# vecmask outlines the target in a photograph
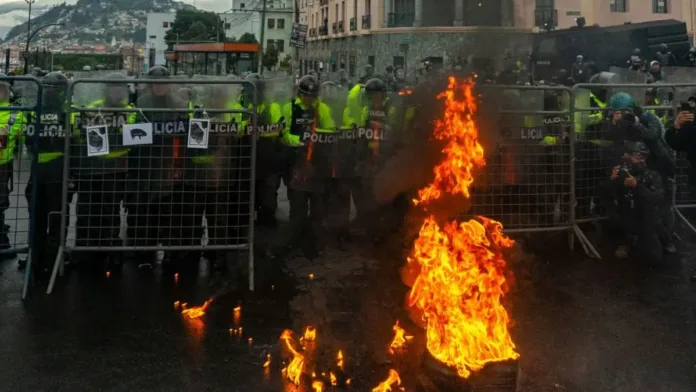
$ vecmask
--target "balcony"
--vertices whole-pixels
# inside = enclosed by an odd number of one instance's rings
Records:
[[[558,10],[551,8],[536,8],[535,11],[535,26],[540,28],[544,30],[552,30],[556,28],[558,24]]]
[[[389,13],[388,16],[388,27],[412,27],[414,22],[414,13]]]
[[[332,23],[332,32],[333,34],[337,34],[338,32],[338,26],[337,22],[333,22],[335,23]]]
[[[320,6],[324,6],[328,5],[328,0],[320,0],[319,3]]]
[[[356,31],[357,29],[357,18],[354,17],[350,19],[350,31]]]
[[[340,33],[344,33],[345,31],[344,21],[339,21],[338,24],[338,32]]]
[[[315,28],[311,28],[309,31],[309,37],[316,37],[317,35],[317,29]]]
[[[328,25],[324,25],[319,27],[319,34],[320,36],[324,36],[328,35]]]
[[[362,29],[371,29],[371,15],[363,15],[362,18]]]

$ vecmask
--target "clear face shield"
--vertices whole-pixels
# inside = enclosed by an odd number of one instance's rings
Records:
[[[111,85],[107,86],[107,97],[106,95],[107,102],[114,104],[119,104],[125,101],[127,101],[128,97],[128,86],[126,85],[114,84],[116,85]]]

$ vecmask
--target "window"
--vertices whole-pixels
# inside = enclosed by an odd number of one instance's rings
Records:
[[[368,56],[368,64],[374,68],[375,64],[375,56],[371,55],[372,56]]]
[[[610,12],[627,12],[627,5],[626,7],[627,0],[611,0],[610,3]]]
[[[284,40],[276,40],[275,42],[275,46],[278,52],[284,52]]]
[[[537,9],[544,8],[551,8],[551,9],[555,8],[554,0],[536,0],[536,7]]]
[[[158,37],[155,35],[151,35],[150,34],[149,39],[155,39]]]
[[[653,13],[667,14],[669,12],[668,9],[667,0],[653,0]]]
[[[224,29],[226,30],[230,30],[231,28],[231,24],[229,23],[225,23],[224,25]]]
[[[268,19],[267,22],[267,27],[271,29],[275,27],[275,19]]]
[[[165,22],[167,21],[163,22],[162,23],[162,27],[165,28],[169,28],[169,22]]]
[[[285,25],[285,20],[283,19],[277,19],[277,28],[280,29],[284,29]]]
[[[241,3],[240,6],[240,8],[243,8],[241,9],[245,8],[245,3]]]
[[[266,50],[272,46],[274,46],[275,45],[274,40],[270,39],[268,39],[266,45]]]

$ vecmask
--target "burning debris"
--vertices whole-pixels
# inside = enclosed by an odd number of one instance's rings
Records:
[[[316,329],[311,326],[307,326],[305,330],[303,337],[304,341],[314,341],[316,338]]]
[[[394,354],[398,350],[403,349],[407,343],[415,337],[411,336],[405,335],[405,331],[399,324],[398,319],[396,323],[393,328],[395,335],[390,345],[389,350],[390,354]]]
[[[186,316],[190,319],[198,319],[202,317],[206,314],[206,309],[209,307],[213,300],[209,298],[202,306],[196,307],[186,308],[186,304],[182,304],[182,315]]]
[[[449,222],[441,226],[432,214],[425,219],[408,261],[408,268],[415,277],[408,298],[408,306],[418,310],[426,327],[427,351],[437,360],[456,371],[459,377],[466,378],[489,363],[519,358],[508,329],[509,317],[500,300],[507,290],[505,273],[506,265],[501,249],[512,247],[513,241],[503,234],[501,224],[488,218],[478,217],[467,222]],[[447,90],[437,96],[445,102],[444,119],[436,122],[434,137],[447,143],[443,150],[444,158],[434,169],[435,177],[433,182],[420,191],[415,203],[426,208],[429,203],[441,198],[445,193],[470,197],[470,187],[473,182],[473,168],[485,165],[483,148],[478,141],[478,130],[473,118],[476,108],[472,80],[459,85],[451,76]]]
[[[300,385],[301,379],[305,366],[305,357],[295,348],[295,344],[292,335],[292,331],[286,329],[281,335],[280,339],[281,339],[292,356],[292,359],[289,365],[283,369],[283,374],[296,385]]]
[[[392,368],[389,372],[388,378],[376,387],[372,389],[372,392],[387,392],[394,391],[393,387],[399,387],[401,384],[401,379],[397,371]]]

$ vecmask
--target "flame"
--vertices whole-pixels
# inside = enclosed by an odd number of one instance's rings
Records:
[[[344,358],[343,354],[341,350],[339,350],[337,354],[337,367],[341,369],[343,369],[344,365]]]
[[[267,356],[266,360],[263,365],[264,368],[268,368],[270,366],[271,362],[271,355],[269,354],[267,354]]]
[[[394,354],[394,350],[402,348],[406,345],[406,343],[413,339],[413,336],[405,335],[405,331],[399,324],[398,319],[393,327],[395,335],[390,345],[390,353]]]
[[[407,88],[400,90],[398,93],[399,96],[405,96],[412,95],[413,91],[413,90],[409,88]]]
[[[399,375],[395,369],[390,369],[388,378],[372,390],[372,392],[387,392],[392,391],[392,386],[401,386],[401,380]]]
[[[241,306],[238,306],[233,309],[233,321],[234,325],[239,326],[239,325],[241,321],[241,310],[242,310]]]
[[[338,382],[337,378],[332,371],[329,375],[330,377],[330,382],[332,386],[337,386]]]
[[[110,271],[106,271],[106,278],[108,279],[110,277],[111,273]]]
[[[212,299],[208,299],[202,306],[198,307],[193,307],[182,310],[182,314],[187,316],[191,319],[196,319],[200,318],[206,314],[206,310],[212,302]],[[183,308],[185,307],[185,303],[182,307]]]
[[[177,283],[178,283],[179,279],[179,273],[175,273],[174,276],[174,282]]]
[[[312,386],[313,392],[323,392],[324,390],[324,383],[320,381],[317,380],[312,383]]]
[[[435,177],[432,183],[419,191],[419,199],[414,203],[419,204],[439,199],[444,192],[452,194],[460,194],[467,198],[471,197],[469,188],[473,181],[473,170],[475,166],[485,166],[484,150],[478,141],[478,131],[473,116],[477,109],[473,89],[473,82],[469,81],[460,87],[454,78],[450,76],[448,89],[438,95],[438,99],[445,99],[445,109],[444,120],[436,120],[434,134],[435,139],[446,141],[446,145],[442,151],[445,156],[442,162],[434,168]],[[462,93],[464,99],[460,101],[456,98]]]
[[[315,328],[311,326],[307,326],[304,333],[303,339],[306,341],[314,341],[316,338],[316,330]]]
[[[486,363],[519,358],[508,330],[509,317],[500,300],[507,290],[505,274],[506,264],[500,249],[511,247],[514,242],[502,233],[502,224],[482,216],[463,223],[452,221],[441,227],[431,215],[425,219],[407,263],[419,271],[408,297],[408,305],[421,311],[426,325],[427,349],[433,357],[456,370],[461,377],[467,378],[473,371],[481,369]],[[444,192],[470,197],[469,186],[473,183],[473,167],[484,165],[483,149],[478,140],[478,132],[473,118],[476,108],[471,79],[460,85],[451,76],[447,90],[437,97],[445,100],[445,120],[436,122],[435,137],[447,142],[442,162],[435,167],[435,181],[419,192],[417,203],[426,203],[440,198]]]
[[[292,331],[286,330],[282,332],[280,339],[281,339],[285,344],[290,353],[292,354],[293,358],[289,365],[284,370],[286,377],[290,380],[296,385],[300,385],[301,376],[304,370],[305,363],[304,362],[304,357],[299,351],[294,348],[293,342]]]

